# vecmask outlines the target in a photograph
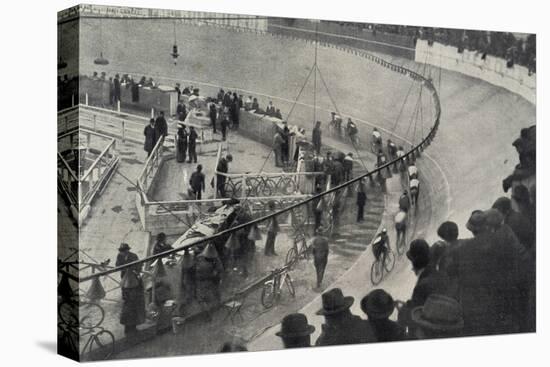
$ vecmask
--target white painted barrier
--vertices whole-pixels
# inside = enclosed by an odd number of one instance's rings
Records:
[[[536,74],[529,75],[527,67],[519,65],[515,65],[509,69],[506,65],[506,60],[488,55],[483,61],[481,52],[465,50],[461,53],[457,53],[457,48],[452,46],[448,46],[435,42],[430,47],[427,41],[423,40],[418,40],[416,46],[415,61],[421,63],[425,63],[460,73],[483,80],[489,83],[506,89],[521,96],[533,104],[536,104]]]

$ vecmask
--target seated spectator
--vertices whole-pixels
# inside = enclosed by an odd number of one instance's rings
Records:
[[[254,98],[252,103],[251,110],[257,111],[258,109],[259,111],[259,104],[257,98]]]
[[[311,347],[311,334],[315,331],[315,327],[309,324],[306,315],[299,313],[293,313],[295,314],[290,314],[284,317],[281,324],[281,330],[275,333],[277,336],[281,338],[286,349],[294,348]]]
[[[415,332],[414,336],[418,339],[445,338],[461,336],[464,325],[464,321],[460,304],[453,298],[436,293],[429,296],[424,305],[414,308],[411,313],[411,318],[416,327],[414,328]]]
[[[248,111],[252,110],[253,100],[252,101],[252,96],[248,96],[248,97],[244,103],[244,107],[246,111]]]
[[[274,117],[275,117],[282,120],[282,115],[280,109],[276,109],[275,114],[274,112]]]
[[[341,288],[334,288],[322,294],[322,301],[323,307],[316,313],[325,317],[325,322],[322,326],[322,332],[316,342],[316,346],[323,346],[375,342],[376,338],[372,326],[358,316],[352,314],[349,309],[354,302],[354,298],[350,296],[344,297]]]
[[[373,328],[378,342],[399,341],[405,339],[405,329],[396,322],[389,320],[389,318],[394,311],[395,305],[393,298],[385,291],[381,289],[376,289],[367,294],[361,301],[361,309],[368,316],[368,321]]]
[[[271,117],[275,116],[275,108],[272,101],[269,101],[269,103],[265,111],[265,114]]]

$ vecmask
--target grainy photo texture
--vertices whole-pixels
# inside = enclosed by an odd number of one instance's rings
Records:
[[[58,350],[61,355],[81,361],[269,350],[469,336],[535,332],[535,298],[536,39],[534,34],[365,23],[91,5],[80,5],[58,13]]]

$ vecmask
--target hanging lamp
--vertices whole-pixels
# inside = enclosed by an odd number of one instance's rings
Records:
[[[100,56],[94,60],[94,64],[99,65],[108,65],[109,63],[109,61],[107,59],[103,57],[103,54],[101,50],[100,52]],[[101,48],[102,45],[102,23],[100,18],[100,23],[99,27],[100,33],[99,42]]]
[[[179,56],[177,43],[176,34],[176,22],[175,20],[173,24],[174,28],[174,44],[172,48],[172,53],[169,55],[171,55],[173,59],[174,65],[177,65],[177,60]]]

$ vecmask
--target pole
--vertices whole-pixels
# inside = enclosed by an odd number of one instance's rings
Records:
[[[316,23],[315,30],[315,50],[313,70],[314,74],[314,80],[313,101],[313,123],[315,127],[316,121],[316,93],[317,77],[316,79],[317,73],[317,54],[318,36],[317,29],[318,25]]]

